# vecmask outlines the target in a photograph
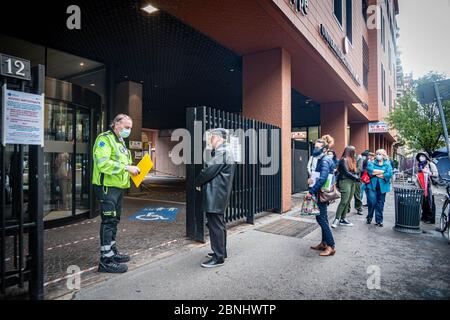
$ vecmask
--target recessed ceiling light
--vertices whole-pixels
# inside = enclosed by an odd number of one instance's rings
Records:
[[[80,65],[82,67],[86,64],[83,62],[81,62]]]
[[[140,81],[141,84],[145,83],[143,82],[145,81]]]
[[[90,85],[91,87],[95,87],[96,86],[95,83],[91,83]]]
[[[128,76],[126,75],[123,77],[126,79],[128,79]]]
[[[235,71],[235,70],[233,68],[228,71],[233,72]]]
[[[154,88],[158,88],[160,86],[156,84],[155,83]]]
[[[160,9],[158,9],[153,6],[149,4],[141,9],[144,11],[145,11],[150,14],[155,12],[159,10]]]

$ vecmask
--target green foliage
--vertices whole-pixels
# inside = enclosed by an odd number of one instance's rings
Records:
[[[416,91],[417,87],[422,84],[446,79],[445,76],[437,73],[430,73],[425,76],[415,81],[411,91],[405,93],[404,96],[397,100],[396,108],[388,115],[387,121],[391,127],[397,130],[402,139],[404,139],[410,148],[417,150],[424,150],[430,154],[445,145],[443,137],[443,129],[439,112],[438,107],[434,104],[421,105],[418,101]],[[447,128],[450,124],[450,101],[444,101],[443,104],[444,113],[446,114]]]

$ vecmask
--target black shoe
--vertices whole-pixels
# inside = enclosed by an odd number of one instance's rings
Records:
[[[130,256],[123,254],[117,253],[119,254],[116,254],[112,257],[116,263],[126,263],[130,261]]]
[[[366,219],[366,224],[369,224],[370,225],[372,221],[371,219]]]
[[[224,261],[215,261],[214,259],[210,259],[210,260],[201,264],[202,267],[205,268],[210,268],[219,267],[223,265],[224,265]]]
[[[434,224],[432,221],[428,220],[424,221],[425,224]]]
[[[363,204],[363,207],[368,207],[368,204]]]
[[[207,254],[207,258],[210,258],[214,256],[214,254],[215,253],[211,252]],[[225,254],[224,258],[226,259],[227,258],[227,254]]]
[[[128,267],[124,264],[120,264],[116,262],[111,258],[101,258],[99,263],[98,272],[107,273],[124,273],[128,271]]]
[[[361,210],[359,210],[355,213],[358,213],[356,214],[362,216],[363,215],[363,211]]]
[[[383,224],[381,223],[376,223],[375,225],[378,227],[383,227]]]
[[[113,258],[116,263],[125,263],[130,261],[131,259],[129,255],[119,253],[119,252],[116,246],[112,247],[112,252],[113,250],[114,254]]]

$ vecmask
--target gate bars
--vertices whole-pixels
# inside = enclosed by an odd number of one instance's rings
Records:
[[[25,208],[23,175],[24,171],[24,145],[14,145],[14,153],[12,167],[14,171],[9,173],[13,176],[12,214],[7,214],[6,201],[6,147],[0,145],[0,171],[1,176],[0,185],[1,198],[0,209],[0,296],[6,294],[6,288],[14,286],[25,289],[25,282],[29,283],[28,289],[29,299],[40,300],[44,298],[44,268],[43,239],[44,235],[43,220],[43,193],[42,189],[44,174],[44,154],[42,146],[28,145],[29,188],[28,193],[28,206]],[[38,94],[44,93],[45,77],[45,69],[43,65],[37,65],[32,70],[32,82],[22,80],[9,83],[6,78],[0,78],[2,84],[9,84],[16,90],[31,92]],[[13,252],[7,252],[6,243],[7,238],[12,238]],[[7,264],[7,260],[12,262]]]
[[[249,136],[245,136],[245,148],[242,153],[243,163],[237,163],[231,196],[229,205],[225,214],[226,223],[245,219],[246,223],[253,224],[255,215],[259,213],[270,211],[281,212],[281,134],[278,135],[279,140],[273,143],[278,143],[279,168],[268,167],[262,164],[258,156],[258,163],[250,163],[250,148],[254,148],[257,156],[261,152],[273,158],[275,153],[272,147],[272,130],[280,130],[280,128],[272,125],[251,119],[244,118],[238,114],[208,107],[187,108],[187,128],[190,133],[191,141],[191,163],[186,165],[186,196],[187,200],[186,211],[186,228],[188,237],[200,242],[205,242],[205,214],[202,210],[202,194],[196,191],[194,183],[196,177],[203,168],[203,159],[194,159],[198,153],[194,149],[196,139],[202,139],[202,155],[207,143],[203,139],[205,132],[211,129],[220,128],[235,130],[241,129],[245,132],[250,129],[255,130],[259,141],[260,133],[267,129],[268,139],[266,143],[258,143],[251,145]],[[262,175],[261,170],[271,168],[268,175]],[[194,126],[195,121],[200,122],[201,126]]]

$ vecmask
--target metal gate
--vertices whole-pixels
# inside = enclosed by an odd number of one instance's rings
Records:
[[[43,299],[44,294],[43,277],[44,260],[43,251],[43,193],[42,189],[44,170],[44,154],[42,146],[28,145],[12,145],[4,146],[0,144],[0,164],[1,176],[0,185],[1,189],[0,206],[0,295],[4,295],[8,287],[17,286],[23,289],[28,281],[28,291],[30,299]],[[8,89],[38,94],[44,93],[45,70],[43,65],[38,65],[31,70],[31,80],[27,80],[5,77],[0,77],[0,85],[6,84]],[[6,168],[7,154],[11,156],[11,168]],[[28,180],[28,184],[26,189],[23,181],[26,176]],[[28,154],[28,158],[25,162],[25,154]]]
[[[253,225],[255,214],[270,211],[281,212],[281,140],[280,129],[275,126],[251,119],[243,118],[238,114],[207,107],[187,108],[187,128],[190,134],[191,142],[190,158],[192,161],[186,165],[186,188],[187,198],[186,213],[186,222],[187,236],[197,241],[205,242],[205,213],[202,209],[202,194],[195,189],[195,178],[200,172],[204,165],[203,157],[198,160],[198,151],[194,148],[196,139],[201,139],[202,152],[206,147],[206,143],[203,138],[205,133],[210,129],[219,128],[233,130],[254,131],[259,138],[264,130],[267,135],[268,140],[263,143],[252,144],[248,135],[243,140],[245,147],[242,153],[242,161],[237,163],[231,196],[229,205],[225,214],[226,223],[241,220]],[[258,159],[257,163],[250,160],[250,151],[251,147],[258,155],[262,152],[278,157],[280,164],[277,169],[269,170],[269,174],[262,175],[262,170],[270,168]],[[272,138],[273,131],[279,131],[275,142]]]

